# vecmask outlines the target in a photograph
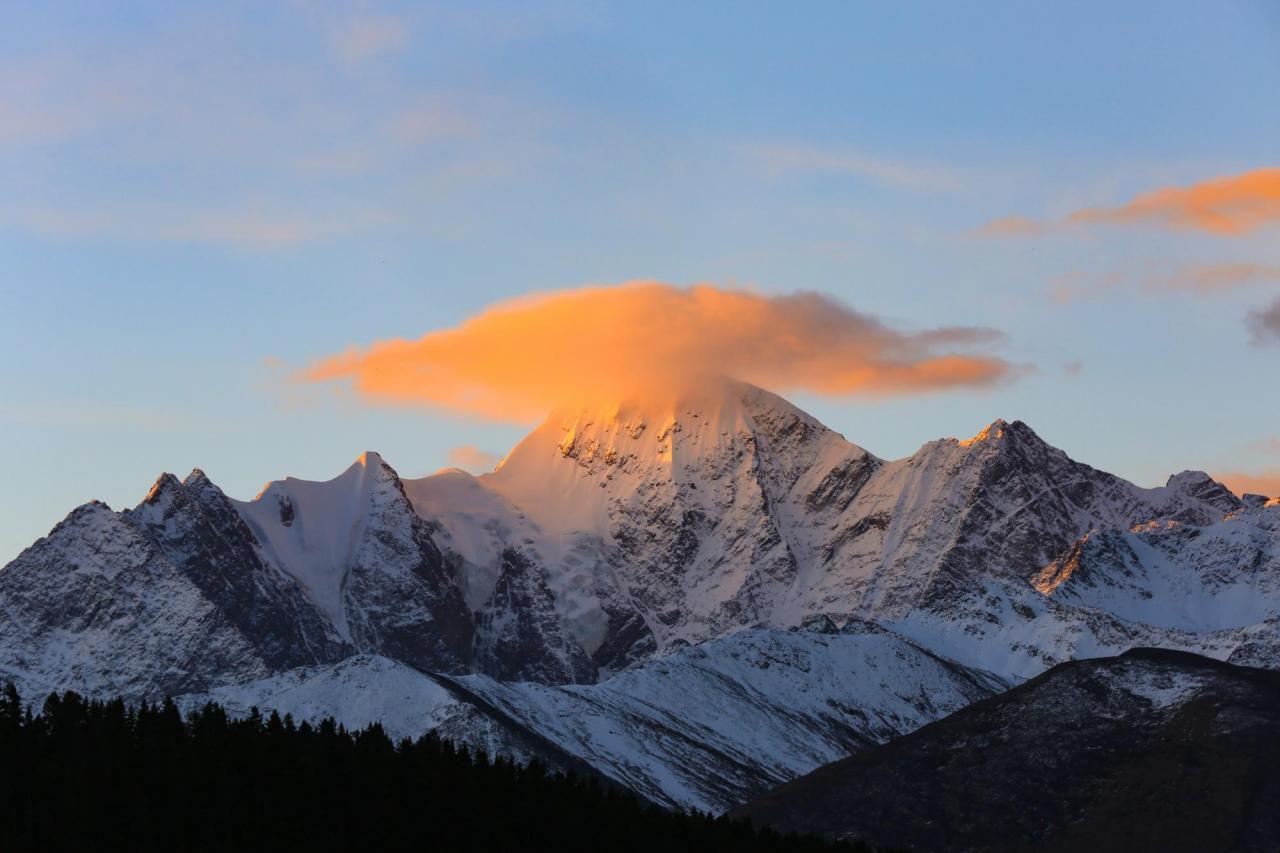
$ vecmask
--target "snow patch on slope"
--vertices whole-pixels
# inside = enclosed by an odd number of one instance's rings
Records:
[[[234,501],[235,505],[254,533],[268,558],[300,582],[320,610],[328,617],[344,639],[351,639],[342,597],[348,571],[353,562],[367,523],[374,490],[388,481],[389,472],[378,453],[366,452],[338,477],[328,481],[311,481],[292,478],[270,482],[253,501]]]
[[[380,723],[392,738],[415,738],[441,725],[465,707],[449,690],[421,672],[388,658],[372,655],[357,655],[333,665],[300,668],[248,683],[219,687],[205,693],[181,696],[178,704],[185,709],[197,708],[208,702],[218,703],[237,716],[247,715],[251,708],[291,715],[298,721],[318,722],[331,716],[350,729],[363,728],[373,723]]]

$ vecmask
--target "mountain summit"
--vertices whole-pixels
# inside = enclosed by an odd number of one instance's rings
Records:
[[[406,481],[372,451],[327,483],[288,479],[269,484],[252,502],[231,501],[198,470],[182,481],[164,474],[139,506],[122,513],[88,503],[0,572],[0,606],[13,617],[0,626],[0,672],[37,685],[142,695],[197,690],[362,653],[383,655],[423,670],[556,684],[593,682],[667,651],[743,630],[874,622],[950,659],[1017,681],[1064,660],[1142,645],[1186,649],[1246,662],[1264,661],[1276,647],[1280,596],[1280,505],[1240,499],[1200,472],[1182,472],[1157,489],[1144,489],[1070,459],[1019,421],[995,421],[969,440],[934,440],[906,459],[887,461],[872,455],[774,394],[747,385],[728,384],[696,397],[562,411],[517,444],[495,472],[477,477],[455,470]]]
[[[255,707],[314,721],[331,713],[353,727],[380,720],[400,737],[432,730],[476,749],[604,777],[656,803],[721,812],[830,761],[874,747],[1072,659],[1098,657],[1140,646],[1192,651],[1224,661],[1275,668],[1280,657],[1280,502],[1235,496],[1201,472],[1184,472],[1146,490],[1068,458],[1020,422],[997,420],[968,440],[933,440],[905,460],[879,459],[775,395],[746,385],[722,385],[712,394],[560,411],[537,428],[491,473],[476,477],[455,469],[409,481],[370,451],[331,481],[276,480],[251,501],[232,501],[198,469],[182,480],[164,473],[137,507],[120,512],[90,501],[0,571],[0,675],[34,698],[57,688],[137,700],[173,695],[188,709],[216,699],[242,714]]]

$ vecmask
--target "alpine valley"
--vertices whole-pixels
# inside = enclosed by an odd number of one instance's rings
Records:
[[[87,502],[0,571],[0,676],[33,698],[58,689],[140,701],[170,695],[189,708],[212,699],[243,714],[253,707],[314,719],[332,715],[352,727],[379,720],[396,737],[430,730],[485,750],[594,774],[662,805],[722,813],[829,763],[872,748],[1037,677],[1063,662],[1119,655],[1138,646],[1177,650],[1247,667],[1280,668],[1280,499],[1235,495],[1203,473],[1186,471],[1149,490],[1074,461],[1019,422],[996,421],[969,440],[934,440],[906,459],[881,460],[771,393],[747,385],[727,384],[674,401],[570,409],[552,416],[512,450],[496,471],[478,477],[453,469],[409,481],[373,452],[330,481],[277,480],[247,503],[229,498],[198,469],[182,480],[164,473],[137,507],[119,512]],[[1107,669],[1113,682],[1135,667]]]

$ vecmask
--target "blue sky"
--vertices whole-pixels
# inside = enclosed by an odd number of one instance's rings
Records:
[[[1259,2],[891,4],[608,3],[414,4],[8,4],[0,45],[0,431],[9,462],[0,501],[0,561],[5,561],[88,498],[132,506],[159,472],[201,467],[233,497],[249,497],[273,477],[332,477],[365,448],[378,450],[407,477],[439,469],[460,444],[503,453],[527,428],[425,409],[378,407],[285,382],[289,370],[352,346],[454,326],[494,302],[527,293],[643,279],[752,288],[767,294],[816,290],[906,330],[973,324],[1005,332],[999,355],[1034,371],[998,388],[876,400],[798,395],[797,402],[880,456],[904,456],[932,437],[973,434],[996,417],[1020,418],[1075,457],[1149,485],[1182,468],[1261,475],[1280,473],[1280,345],[1252,338],[1244,319],[1280,294],[1275,275],[1201,295],[1140,285],[1201,268],[1241,265],[1280,269],[1280,230],[1273,224],[1236,236],[1162,227],[1051,228],[1041,234],[1002,238],[980,232],[986,222],[1012,216],[1054,222],[1079,209],[1120,206],[1141,193],[1280,166],[1280,6]],[[1092,294],[1064,301],[1053,294],[1093,284]]]

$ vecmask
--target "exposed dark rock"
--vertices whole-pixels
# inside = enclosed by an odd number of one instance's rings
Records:
[[[501,680],[534,681],[549,684],[592,682],[596,679],[596,665],[573,637],[569,636],[555,608],[553,596],[547,584],[545,575],[538,565],[512,548],[502,554],[502,570],[495,588],[487,604],[477,615],[475,666],[477,670]]]
[[[843,838],[860,837],[889,847],[935,851],[1135,851],[1273,851],[1280,837],[1280,673],[1239,667],[1182,652],[1141,649],[1117,657],[1065,663],[1011,691],[979,702],[905,736],[824,767],[748,803],[735,813],[783,830],[808,831]]]
[[[182,483],[170,474],[161,475],[141,506],[122,515],[148,538],[154,547],[191,580],[227,620],[240,631],[272,670],[338,660],[351,652],[311,604],[295,580],[261,559],[256,539],[224,494],[198,468]]]

